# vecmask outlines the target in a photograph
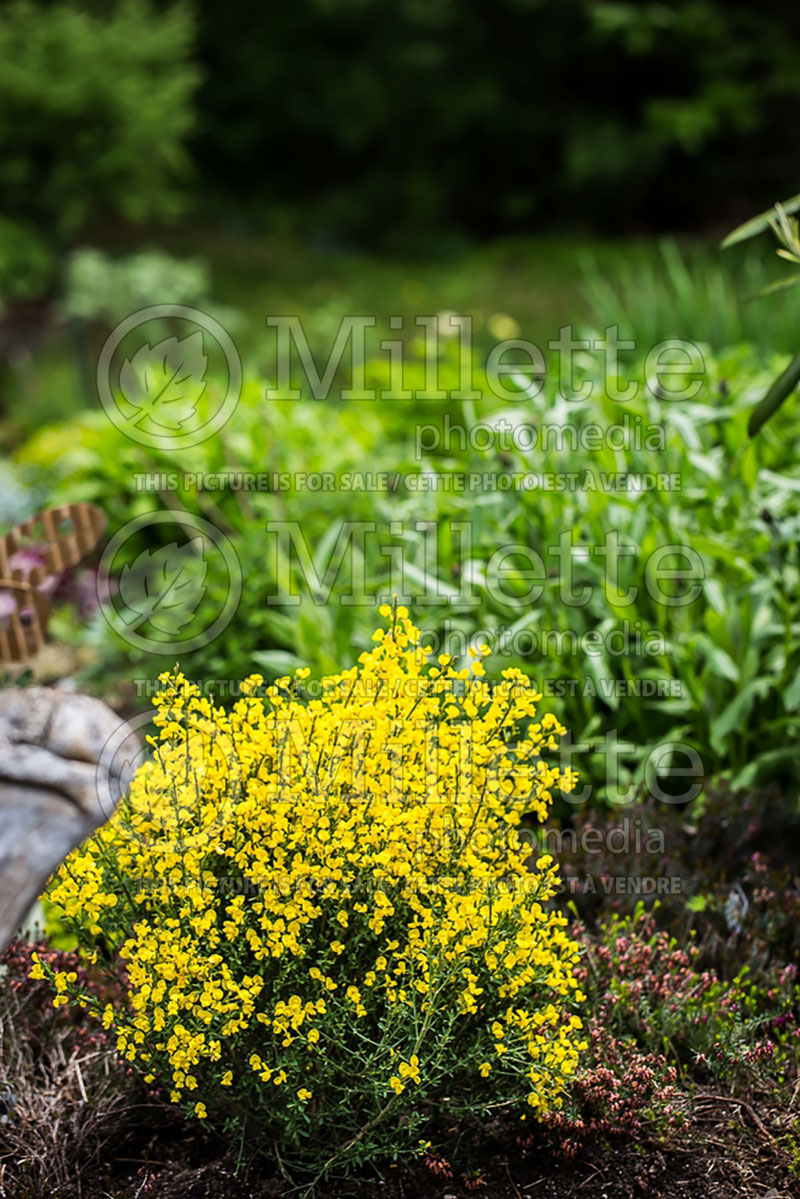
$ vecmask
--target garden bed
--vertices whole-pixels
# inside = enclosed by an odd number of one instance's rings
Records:
[[[315,1188],[314,1199],[343,1199],[354,1194],[369,1199],[512,1199],[530,1196],[534,1199],[633,1199],[656,1196],[660,1199],[735,1199],[781,1199],[800,1195],[800,1182],[788,1154],[780,1148],[780,1139],[796,1116],[779,1110],[756,1095],[739,1102],[720,1092],[709,1091],[698,1097],[696,1111],[688,1125],[666,1143],[630,1141],[621,1138],[583,1150],[577,1158],[566,1161],[540,1145],[523,1149],[513,1141],[488,1146],[467,1172],[445,1165],[441,1158],[384,1171],[384,1177],[327,1184]],[[163,1109],[154,1109],[114,1140],[115,1153],[101,1165],[81,1171],[58,1192],[5,1190],[0,1184],[0,1194],[12,1197],[53,1195],[53,1199],[255,1199],[279,1199],[299,1192],[268,1173],[236,1178],[233,1162],[219,1154],[219,1145],[176,1121],[165,1120]]]

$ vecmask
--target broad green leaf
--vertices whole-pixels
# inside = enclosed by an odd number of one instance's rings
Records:
[[[713,747],[720,755],[724,754],[726,742],[731,733],[739,729],[747,719],[757,698],[762,697],[769,688],[769,680],[760,678],[751,682],[741,690],[712,723],[710,733],[710,740]]]
[[[793,745],[759,754],[736,774],[731,779],[731,784],[734,789],[753,786],[763,769],[772,770],[775,766],[785,762],[794,763],[797,758],[797,745]]]
[[[800,477],[795,477],[779,474],[765,468],[759,472],[759,478],[764,481],[772,484],[782,490],[800,492]]]
[[[692,548],[699,553],[726,563],[732,568],[751,579],[756,576],[751,564],[731,547],[725,544],[720,540],[712,537],[701,535],[694,535],[691,542]]]
[[[287,674],[291,674],[297,669],[304,665],[303,659],[287,651],[275,650],[255,651],[252,654],[253,661],[263,668],[273,677],[281,677]]]
[[[727,611],[727,605],[722,588],[718,580],[710,577],[704,581],[704,594],[707,602],[710,606],[717,614],[722,615]]]
[[[798,668],[791,682],[786,689],[783,696],[785,709],[790,712],[797,710],[800,706],[800,668]]]
[[[458,589],[409,562],[404,562],[403,567],[405,577],[423,587],[425,594],[440,597],[445,597],[450,600],[457,600],[459,596]]]
[[[707,663],[714,673],[735,683],[739,682],[740,675],[737,667],[733,660],[727,652],[719,646],[714,644],[709,638],[704,637],[697,639],[706,653]]]
[[[591,678],[595,685],[598,699],[602,699],[614,712],[618,709],[620,701],[614,686],[615,679],[612,671],[604,656],[587,655],[584,664],[585,671]]]

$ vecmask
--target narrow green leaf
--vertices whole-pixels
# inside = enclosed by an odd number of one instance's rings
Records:
[[[749,219],[726,236],[720,245],[723,249],[753,237],[766,230],[770,225],[770,221],[776,216],[777,206],[773,207]],[[783,202],[781,206],[787,214],[800,210],[800,192],[793,197]]]
[[[775,381],[762,399],[751,412],[748,424],[748,433],[751,438],[755,436],[764,424],[778,409],[794,390],[800,381],[800,353],[792,361],[786,369]]]
[[[747,297],[746,302],[750,302],[756,299],[788,290],[800,283],[800,273],[774,282],[768,285]]]

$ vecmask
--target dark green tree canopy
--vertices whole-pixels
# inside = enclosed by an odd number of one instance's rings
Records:
[[[70,0],[46,4],[26,0],[10,0],[0,12],[0,294],[24,294],[44,286],[57,256],[92,216],[116,215],[135,220],[173,215],[181,201],[180,181],[189,163],[183,143],[193,124],[193,96],[199,72],[190,59],[193,37],[193,16],[186,6],[157,7],[146,0],[116,0],[112,4],[89,6]]]

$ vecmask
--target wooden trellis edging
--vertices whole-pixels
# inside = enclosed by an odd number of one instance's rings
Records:
[[[49,600],[41,588],[46,580],[78,564],[97,544],[106,526],[106,517],[98,507],[87,503],[73,503],[52,508],[25,521],[0,538],[0,596],[4,593],[14,601],[14,607],[7,615],[0,615],[0,661],[11,663],[24,661],[38,652],[44,642],[49,616]],[[13,563],[13,557],[27,549],[41,556],[43,562],[28,566]]]

